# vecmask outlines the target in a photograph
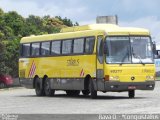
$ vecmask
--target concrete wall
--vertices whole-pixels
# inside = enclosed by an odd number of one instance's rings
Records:
[[[96,23],[105,23],[114,24],[118,24],[118,17],[116,16],[98,16],[96,19]]]

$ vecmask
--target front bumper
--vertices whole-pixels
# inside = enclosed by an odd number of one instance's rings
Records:
[[[155,86],[155,81],[138,82],[111,82],[105,81],[104,84],[105,91],[116,91],[114,92],[120,91],[118,92],[122,91],[137,90],[153,90]]]

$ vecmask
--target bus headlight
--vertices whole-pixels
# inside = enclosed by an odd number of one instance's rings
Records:
[[[146,76],[146,80],[155,80],[154,77],[155,76]]]
[[[111,76],[110,75],[109,80],[114,81],[119,81],[119,76]]]

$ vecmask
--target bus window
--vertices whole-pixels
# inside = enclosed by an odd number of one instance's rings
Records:
[[[72,51],[72,40],[64,40],[62,43],[62,54],[70,54]]]
[[[27,57],[30,56],[30,44],[23,44],[22,47],[23,45],[22,50],[22,55],[23,57]]]
[[[75,54],[79,53],[83,53],[84,51],[84,38],[78,38],[80,39],[75,39],[74,42],[73,49],[73,53],[77,53]]]
[[[52,43],[51,47],[52,45],[51,50],[51,54],[54,55],[59,55],[61,52],[61,41],[52,41]]]
[[[41,55],[49,55],[50,53],[50,42],[42,42],[41,47]]]
[[[85,53],[91,53],[89,54],[93,53],[94,46],[95,40],[95,38],[93,37],[88,37],[87,39],[86,37],[85,49]]]
[[[144,63],[153,63],[153,57],[152,59],[153,55],[151,44],[151,42],[149,37],[130,37],[131,46],[132,58],[132,62],[135,63],[139,63],[139,61],[143,62]],[[144,47],[141,47],[142,46]]]
[[[31,47],[32,45],[31,50],[31,55],[34,56],[39,56],[40,50],[40,43],[32,43]]]

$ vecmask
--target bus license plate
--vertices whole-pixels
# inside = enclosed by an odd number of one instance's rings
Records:
[[[137,86],[128,86],[128,89],[132,90],[137,88],[135,87]]]

